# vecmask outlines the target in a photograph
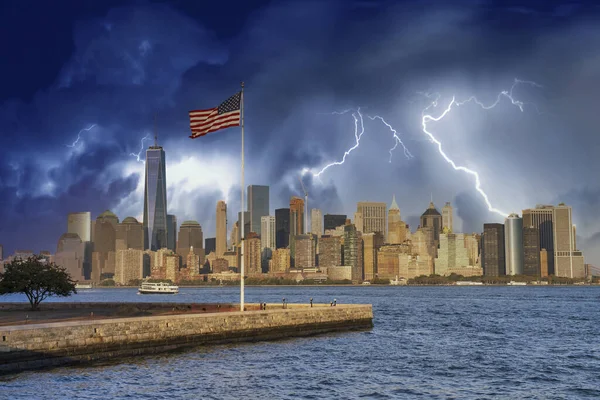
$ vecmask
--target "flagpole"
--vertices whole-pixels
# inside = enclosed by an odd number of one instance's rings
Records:
[[[241,82],[241,227],[238,228],[241,230],[241,265],[240,272],[241,276],[240,289],[240,311],[244,311],[245,296],[244,289],[244,277],[245,273],[244,262],[244,233],[245,229],[244,216],[244,82]]]

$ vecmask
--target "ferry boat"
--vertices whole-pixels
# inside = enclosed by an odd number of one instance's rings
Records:
[[[179,287],[165,282],[153,283],[147,282],[143,282],[139,289],[138,294],[177,294],[179,290]]]
[[[82,283],[78,283],[75,285],[75,289],[79,290],[82,289],[92,289],[93,287],[91,283],[87,284]]]

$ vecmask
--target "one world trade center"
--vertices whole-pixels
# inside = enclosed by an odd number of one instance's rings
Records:
[[[144,248],[155,251],[167,247],[167,204],[166,181],[165,153],[162,147],[158,145],[156,135],[154,146],[150,146],[146,151],[145,172],[144,211],[143,221],[144,235]]]

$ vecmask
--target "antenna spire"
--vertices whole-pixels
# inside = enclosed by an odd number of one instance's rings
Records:
[[[157,147],[158,145],[157,135],[156,122],[156,113],[154,113],[154,146]]]

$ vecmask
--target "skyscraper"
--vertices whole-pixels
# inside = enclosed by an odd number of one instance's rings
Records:
[[[395,195],[394,194],[390,207],[388,211],[388,228],[387,243],[392,244],[399,244],[404,242],[405,238],[405,225],[402,221],[400,211],[395,199]]]
[[[505,220],[505,251],[506,275],[519,275],[523,274],[523,267],[524,261],[523,257],[524,253],[523,248],[523,220],[518,215],[513,213],[508,216]]]
[[[315,266],[316,242],[314,236],[310,234],[304,235],[297,235],[294,237],[296,254],[295,255],[295,268],[299,269],[316,267]]]
[[[216,235],[215,239],[216,241],[215,245],[216,247],[215,251],[217,257],[222,257],[224,253],[227,249],[227,204],[222,200],[218,200],[216,207]]]
[[[92,258],[92,263],[91,280],[99,281],[102,273],[114,273],[114,260],[111,255],[115,256],[116,244],[116,230],[119,224],[119,219],[115,214],[108,210],[105,211],[96,218],[94,238]],[[98,255],[94,258],[94,254]]]
[[[198,222],[189,220],[191,221],[186,221],[181,224],[179,234],[179,239],[177,245],[176,252],[181,258],[182,263],[186,263],[188,254],[192,247],[195,254],[199,255],[199,261],[202,265],[204,261],[204,252],[203,248],[204,244],[202,228]]]
[[[311,233],[316,236],[319,237],[323,234],[323,228],[322,230],[323,224],[322,225],[323,220],[322,213],[320,209],[316,209],[315,208],[311,209]]]
[[[539,235],[539,241],[540,249],[545,249],[547,252],[547,256],[548,274],[553,275],[554,273],[554,242],[553,225],[554,207],[550,205],[536,205],[536,209],[527,209],[522,211],[523,221],[523,225],[527,227],[534,227],[538,229]]]
[[[177,242],[177,220],[176,216],[171,214],[167,214],[167,240],[168,244],[167,247],[171,250],[176,252]]]
[[[116,250],[122,250],[131,249],[144,250],[144,234],[143,225],[134,218],[132,217],[126,217],[122,222],[117,225],[116,232]]]
[[[290,230],[290,209],[288,208],[275,209],[276,239],[276,248],[285,248],[289,246]]]
[[[363,252],[361,236],[354,225],[351,224],[344,227],[344,262],[345,266],[350,266],[352,269],[352,281],[363,281]]]
[[[91,227],[91,212],[76,212],[74,213],[69,213],[67,219],[67,233],[77,234],[83,243],[84,249],[84,253],[82,256],[83,267],[83,275],[89,278],[91,273],[91,257],[93,249],[93,245],[91,239],[92,230]]]
[[[431,227],[433,230],[433,237],[434,247],[437,248],[439,243],[439,236],[442,232],[442,216],[436,208],[433,202],[430,202],[428,209],[421,215],[420,220],[420,224],[422,228],[426,228]]]
[[[490,224],[484,224],[482,259],[483,259],[483,267],[484,275],[489,276],[501,276],[506,275],[505,252],[505,238],[504,225],[502,224],[492,223]]]
[[[250,229],[251,225],[250,216],[250,212],[246,211],[244,213],[244,238],[249,237],[250,232],[252,232]],[[238,211],[238,243],[241,243],[241,237],[242,231],[240,227],[241,227],[241,223],[242,213]],[[258,235],[258,232],[254,232],[257,233]]]
[[[561,202],[558,206],[554,207],[553,214],[554,259],[555,275],[559,277],[580,278],[585,277],[585,272],[584,261],[582,253],[576,249],[575,245],[574,230],[572,222],[572,208]]]
[[[318,265],[321,267],[334,267],[342,265],[342,256],[341,237],[326,235],[328,236],[322,236],[319,240],[318,249],[319,247]]]
[[[333,230],[339,226],[344,226],[347,218],[347,216],[345,215],[329,214],[325,214],[324,219],[324,230]]]
[[[387,204],[379,202],[357,202],[357,212],[362,214],[363,226],[362,233],[380,232],[386,236],[386,214]]]
[[[146,151],[145,174],[144,209],[143,223],[145,238],[145,249],[149,249],[154,251],[168,247],[167,206],[166,177],[165,153],[162,147],[157,144],[156,135],[154,146],[150,146]]]
[[[300,235],[305,233],[304,220],[304,200],[296,196],[292,196],[290,200],[290,233],[293,237],[295,235]]]
[[[272,250],[276,249],[276,240],[275,231],[276,217],[267,215],[261,217],[261,245],[262,249],[268,248]]]
[[[442,231],[447,231],[448,233],[452,233],[453,231],[453,209],[450,202],[446,202],[445,206],[442,209]]]
[[[205,252],[207,255],[211,253],[212,252],[216,252],[216,238],[205,238],[205,242],[204,246]]]
[[[374,233],[362,234],[363,244],[363,252],[364,274],[364,279],[369,281],[373,279],[376,275],[377,271],[377,253],[380,247],[384,245],[384,238],[382,233],[378,232]]]
[[[541,267],[540,257],[541,251],[539,243],[539,231],[537,227],[531,227],[523,226],[523,238],[524,262],[523,273],[526,275],[540,277],[541,273]]]
[[[249,185],[247,188],[248,210],[249,213],[250,231],[261,234],[261,217],[269,215],[270,206],[269,203],[269,186],[255,185]]]

